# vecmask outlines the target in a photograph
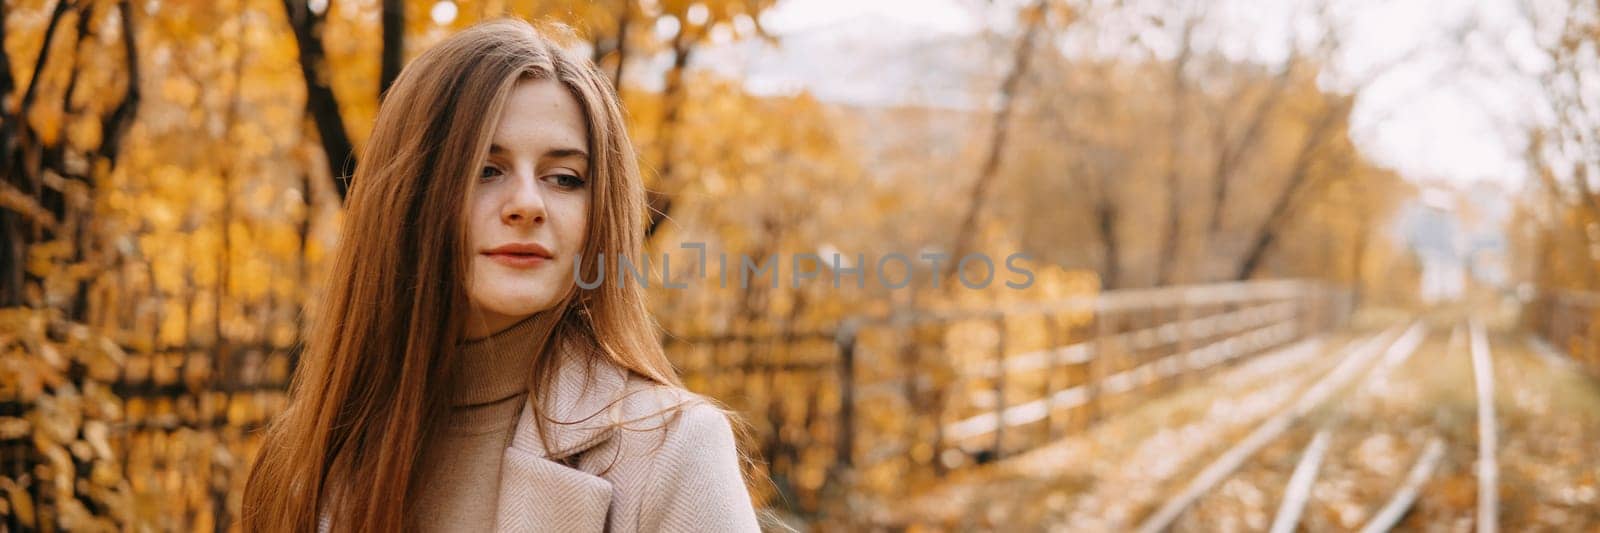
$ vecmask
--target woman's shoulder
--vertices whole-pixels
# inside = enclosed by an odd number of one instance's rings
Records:
[[[620,451],[620,459],[642,455],[672,439],[683,438],[682,432],[716,435],[717,424],[728,425],[730,420],[717,401],[677,385],[658,382],[606,358],[563,358],[557,366],[549,386],[540,396],[544,406],[545,432],[519,430],[513,444],[520,442],[537,450],[546,439],[551,443],[545,447],[552,457],[564,457],[609,441],[614,453]]]
[[[630,383],[635,398],[625,403],[639,419],[624,426],[617,437],[636,463],[642,476],[629,480],[640,497],[638,519],[642,530],[681,531],[759,531],[742,464],[742,458],[730,417],[720,404],[710,398],[674,385],[656,383],[641,377],[637,383]]]
[[[609,385],[619,394],[605,394],[611,430],[604,444],[586,453],[579,467],[612,483],[615,489],[616,520],[638,524],[638,531],[758,531],[735,432],[730,415],[718,401],[680,386],[660,383],[628,370],[625,378]]]
[[[648,433],[669,441],[700,441],[716,437],[724,431],[731,436],[731,424],[725,410],[712,398],[676,385],[659,383],[636,374],[630,374],[618,405],[621,422],[619,426],[627,433]]]
[[[721,406],[711,398],[675,385],[658,383],[638,375],[629,379],[623,393],[611,410],[610,451],[596,454],[611,459],[607,464],[626,465],[623,470],[653,473],[649,476],[659,481],[673,477],[672,473],[737,466],[738,448],[730,418]]]

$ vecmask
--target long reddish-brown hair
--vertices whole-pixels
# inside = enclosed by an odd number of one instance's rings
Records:
[[[301,362],[291,383],[288,407],[270,423],[245,488],[241,520],[247,531],[315,531],[319,514],[327,514],[335,530],[394,531],[405,525],[420,453],[447,410],[450,372],[463,329],[467,264],[464,206],[478,168],[483,165],[501,109],[518,80],[553,79],[572,93],[586,117],[592,179],[588,228],[580,268],[585,279],[596,279],[597,257],[608,256],[641,263],[645,223],[643,186],[615,92],[589,59],[565,46],[562,29],[536,28],[524,21],[506,19],[482,23],[450,37],[412,60],[386,94],[351,186],[342,237],[322,297],[308,328]],[[551,375],[550,346],[579,351],[578,356],[603,358],[663,385],[682,386],[661,348],[640,287],[630,283],[604,283],[595,289],[571,290],[554,308],[540,313],[541,356],[532,370],[535,390],[543,390]]]

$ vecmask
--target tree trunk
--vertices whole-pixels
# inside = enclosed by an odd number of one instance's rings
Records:
[[[382,31],[382,44],[379,95],[381,100],[402,70],[404,53],[405,15],[405,3],[401,0],[383,0],[381,17]]]
[[[11,69],[9,54],[4,46],[0,46],[0,102],[9,101],[11,95],[15,89],[15,84]],[[11,114],[8,106],[0,105],[0,135],[9,139],[11,128],[15,122]],[[5,168],[9,158],[9,147],[0,147],[6,149],[0,150],[0,168]],[[7,17],[6,2],[0,2],[0,22],[5,21]],[[0,23],[0,44],[5,42],[6,36],[5,24]]]
[[[627,40],[630,27],[632,23],[632,0],[626,0],[623,7],[623,11],[619,18],[615,49],[616,61],[612,77],[614,91],[620,101],[622,95],[622,91],[625,68],[629,50]]]
[[[1358,308],[1361,304],[1364,294],[1364,265],[1369,252],[1369,246],[1371,238],[1371,216],[1367,209],[1363,208],[1359,211],[1358,225],[1351,260],[1351,308]]]
[[[1116,230],[1118,211],[1114,201],[1109,198],[1109,192],[1103,192],[1106,196],[1099,201],[1096,211],[1097,227],[1103,244],[1104,256],[1102,261],[1101,280],[1101,290],[1112,290],[1120,287],[1120,250]]]
[[[1157,258],[1158,272],[1156,286],[1164,286],[1173,282],[1178,264],[1182,233],[1181,184],[1177,160],[1183,138],[1184,116],[1188,98],[1188,87],[1184,75],[1184,70],[1191,55],[1192,48],[1190,44],[1194,28],[1199,20],[1195,18],[1189,18],[1185,23],[1181,38],[1180,53],[1174,60],[1171,75],[1173,109],[1169,116],[1168,130],[1169,136],[1165,160],[1165,172],[1167,188],[1167,228],[1161,251]]]
[[[314,120],[336,191],[342,202],[347,195],[350,183],[347,177],[353,174],[357,163],[353,148],[342,120],[338,103],[328,81],[321,78],[318,73],[326,61],[321,37],[323,17],[310,11],[306,3],[294,0],[283,0],[286,15],[294,34],[299,53],[299,62],[305,85],[307,110]]]
[[[994,115],[991,133],[984,160],[968,194],[969,202],[956,228],[956,237],[952,246],[950,260],[944,268],[944,272],[935,274],[952,281],[962,257],[969,252],[977,231],[977,218],[983,208],[999,168],[1008,133],[1016,96],[1022,81],[1027,75],[1034,49],[1047,17],[1048,0],[1039,0],[1028,9],[1033,16],[1025,16],[1027,24],[1016,47],[1010,68],[1002,81],[999,93],[1000,101]]]
[[[1214,244],[1222,230],[1231,181],[1243,157],[1261,137],[1268,116],[1288,87],[1291,73],[1297,63],[1296,56],[1292,55],[1283,69],[1276,77],[1270,90],[1252,110],[1244,131],[1236,142],[1229,143],[1226,134],[1226,117],[1218,117],[1219,128],[1216,137],[1219,146],[1217,158],[1211,176],[1213,187],[1212,209],[1207,227],[1207,241]]]
[[[141,78],[138,62],[136,42],[132,20],[134,11],[131,7],[129,0],[120,0],[118,4],[120,13],[121,39],[124,50],[124,58],[128,72],[128,83],[122,99],[112,113],[103,120],[102,131],[106,133],[101,143],[99,156],[111,163],[108,167],[113,167],[119,156],[122,141],[130,130],[136,116],[141,100],[140,82]]]
[[[14,113],[9,109],[0,110],[0,167],[6,171],[0,183],[0,307],[26,304],[27,285],[40,280],[28,274],[24,267],[29,249],[33,243],[65,236],[72,238],[74,259],[83,260],[88,222],[84,213],[76,212],[66,193],[74,184],[93,188],[95,155],[108,154],[113,163],[121,136],[114,120],[131,120],[131,106],[137,103],[137,62],[129,60],[129,86],[124,100],[104,122],[106,134],[100,148],[87,154],[87,171],[68,163],[68,144],[62,139],[52,146],[40,145],[26,118],[39,96],[40,81],[49,70],[56,36],[67,13],[76,7],[76,45],[70,62],[66,94],[60,104],[62,112],[68,116],[79,111],[69,100],[78,80],[77,56],[86,45],[92,5],[62,1],[57,3],[51,12],[29,82]],[[11,97],[16,88],[8,54],[0,50],[0,99]],[[78,290],[64,310],[70,319],[82,317],[86,303],[86,283],[78,283]],[[134,57],[127,3],[122,1],[124,42],[130,58]],[[4,20],[5,8],[0,5],[0,20]],[[0,41],[5,31],[0,28]]]
[[[673,206],[672,190],[677,185],[673,175],[678,125],[685,97],[684,77],[693,51],[692,44],[686,34],[688,28],[680,28],[672,43],[673,53],[673,64],[666,74],[665,85],[663,92],[664,107],[659,139],[658,180],[654,189],[647,191],[648,212],[647,239],[655,234],[669,215]]]
[[[1292,207],[1301,190],[1308,185],[1311,164],[1317,150],[1334,124],[1347,115],[1352,99],[1347,97],[1322,112],[1297,151],[1288,181],[1283,190],[1275,200],[1267,218],[1259,230],[1234,276],[1236,280],[1247,280],[1256,272],[1267,253],[1275,243],[1280,233],[1292,218]]]

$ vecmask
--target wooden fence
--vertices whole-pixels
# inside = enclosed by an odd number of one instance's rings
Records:
[[[828,496],[862,491],[891,497],[906,488],[960,469],[1010,456],[1076,432],[1150,394],[1160,394],[1215,367],[1299,341],[1342,324],[1352,305],[1347,290],[1307,281],[1262,281],[1107,292],[1097,296],[993,310],[947,313],[915,312],[844,320],[836,330],[668,339],[665,345],[691,388],[731,403],[755,425],[759,448],[784,506],[803,511],[816,510]]]
[[[843,494],[893,495],[913,484],[1028,450],[1090,425],[1151,394],[1159,394],[1216,367],[1295,342],[1341,324],[1349,312],[1349,293],[1329,285],[1302,281],[1263,281],[1109,292],[1097,296],[991,310],[947,313],[913,312],[846,319],[833,328],[800,331],[781,324],[767,330],[686,337],[666,334],[662,342],[689,387],[738,407],[754,429],[753,451],[761,455],[779,498],[772,503],[801,513],[818,511],[829,498]],[[70,361],[61,362],[52,394],[14,397],[0,403],[0,415],[39,422],[66,400],[59,394],[70,381],[70,401],[115,408],[90,410],[53,445],[22,432],[0,439],[0,475],[19,483],[37,516],[26,524],[13,512],[4,518],[8,530],[66,526],[68,513],[136,522],[158,529],[220,530],[233,520],[248,461],[260,443],[255,429],[280,408],[297,347],[266,342],[160,348],[139,352],[109,341],[71,342],[72,332],[53,331],[51,338],[68,338]],[[101,347],[117,362],[114,372],[95,371],[92,359]],[[95,452],[93,434],[102,434],[113,456]]]

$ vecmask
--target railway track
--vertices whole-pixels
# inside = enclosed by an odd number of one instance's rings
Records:
[[[1471,516],[1432,517],[1485,532],[1496,532],[1499,519],[1499,471],[1496,456],[1498,429],[1494,406],[1493,352],[1481,325],[1474,321],[1456,325],[1446,341],[1419,321],[1403,329],[1396,328],[1374,335],[1347,351],[1342,361],[1278,413],[1259,423],[1255,429],[1220,453],[1143,519],[1136,530],[1145,533],[1172,531],[1262,530],[1278,533],[1306,530],[1359,530],[1365,533],[1386,532],[1403,523],[1429,491],[1459,491],[1463,481],[1475,484]],[[1468,365],[1477,415],[1465,423],[1421,407],[1398,407],[1388,399],[1416,394],[1415,377],[1448,358],[1459,358]],[[1429,359],[1407,367],[1420,352]],[[1462,499],[1459,493],[1444,497]]]
[[[1273,353],[1163,398],[1156,398],[1095,429],[922,494],[908,504],[900,519],[882,522],[926,530],[1079,531],[1394,531],[1600,531],[1600,447],[1600,386],[1578,370],[1560,350],[1515,331],[1488,332],[1487,323],[1436,315],[1382,331],[1340,333],[1318,339],[1314,349]]]

